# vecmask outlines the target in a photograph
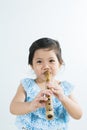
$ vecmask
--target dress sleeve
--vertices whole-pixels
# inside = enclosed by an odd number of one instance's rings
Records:
[[[70,83],[66,81],[63,81],[61,84],[62,89],[63,87],[64,93],[65,95],[69,96],[73,90],[74,89],[74,85],[73,85]]]
[[[25,91],[27,92],[28,88],[29,89],[31,82],[32,81],[28,78],[24,78],[26,79],[22,79],[20,82],[22,85]]]

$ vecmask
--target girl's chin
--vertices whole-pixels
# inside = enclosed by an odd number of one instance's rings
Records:
[[[36,80],[41,83],[41,82],[45,82],[46,81],[45,77],[38,77]]]
[[[45,74],[40,75],[37,79],[38,80],[41,82],[45,82],[47,77],[46,78]],[[54,75],[53,77],[50,73],[50,78],[48,79],[52,80],[56,77]]]

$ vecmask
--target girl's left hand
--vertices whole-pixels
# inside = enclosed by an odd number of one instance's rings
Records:
[[[53,94],[61,101],[62,101],[65,95],[64,96],[64,92],[62,88],[58,82],[53,83],[55,82],[50,83],[52,82],[50,82],[46,84],[48,88],[52,90]]]

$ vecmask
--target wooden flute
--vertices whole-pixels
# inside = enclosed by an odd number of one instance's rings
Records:
[[[52,120],[54,117],[53,106],[52,101],[52,97],[51,96],[47,96],[48,99],[46,103],[46,117],[48,120]],[[45,72],[46,82],[46,83],[50,81],[50,73],[51,72],[47,71]],[[49,89],[47,85],[46,88],[47,89]]]

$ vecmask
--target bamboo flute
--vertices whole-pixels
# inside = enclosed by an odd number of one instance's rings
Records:
[[[52,97],[51,96],[47,96],[48,99],[46,103],[46,117],[48,120],[52,120],[54,117],[53,106],[52,101]],[[50,81],[50,73],[51,72],[47,71],[45,72],[46,82],[46,83]],[[47,85],[46,88],[47,89],[49,89]]]

